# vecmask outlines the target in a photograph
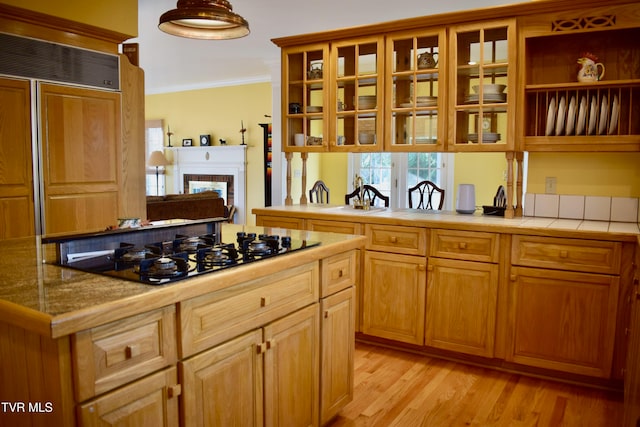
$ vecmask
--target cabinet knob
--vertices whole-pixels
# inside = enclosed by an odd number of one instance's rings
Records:
[[[169,398],[171,398],[176,397],[181,395],[181,385],[179,384],[175,384],[177,385],[169,386],[167,392]]]
[[[425,271],[427,268],[427,266],[423,264],[419,264],[418,266],[418,270],[421,271]]]
[[[267,348],[266,343],[260,343],[256,345],[257,354],[261,354],[266,352]]]
[[[129,345],[125,347],[125,355],[126,359],[130,359],[138,355],[139,355],[139,347],[135,345]]]
[[[275,345],[275,341],[274,339],[270,339],[266,341],[266,349],[268,350],[274,347]]]
[[[560,258],[567,258],[568,256],[568,251],[564,250],[561,250],[559,253]]]
[[[266,297],[261,297],[260,302],[260,306],[263,307],[264,307],[270,304],[270,296],[264,296]]]
[[[342,269],[341,268],[338,272],[338,277],[341,278],[343,277],[344,273]]]
[[[391,236],[390,239],[391,243],[397,243],[397,237],[395,236]]]
[[[327,310],[325,310],[323,314],[323,316],[325,319],[329,317],[329,311]]]
[[[458,244],[458,248],[461,249],[466,249],[467,247],[467,246],[466,242],[459,242]]]
[[[516,281],[517,279],[517,275],[515,274],[510,274],[510,280],[512,281]]]
[[[428,265],[427,270],[427,271],[431,271],[429,272],[433,271],[433,268],[435,268],[431,265]]]

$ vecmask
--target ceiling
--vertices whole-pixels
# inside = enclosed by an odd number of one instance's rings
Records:
[[[274,38],[323,31],[426,15],[490,6],[522,2],[523,0],[395,0],[390,2],[374,0],[230,0],[234,12],[244,17],[249,23],[251,33],[244,38],[232,40],[197,40],[181,38],[163,33],[157,28],[159,16],[166,11],[176,7],[177,0],[138,0],[139,37],[128,41],[139,43],[140,51],[139,58],[141,67],[145,72],[145,93],[151,94],[270,81],[279,74],[279,48],[270,41]]]

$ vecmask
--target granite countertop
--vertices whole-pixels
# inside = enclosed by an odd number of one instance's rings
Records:
[[[239,231],[288,235],[298,239],[320,240],[322,245],[260,262],[252,263],[159,286],[149,285],[83,272],[53,264],[56,255],[55,244],[42,244],[40,237],[4,240],[0,248],[0,320],[15,324],[54,338],[116,319],[172,304],[179,301],[267,275],[332,255],[338,252],[360,247],[365,243],[363,237],[331,233],[325,233],[223,224],[222,233],[235,233]]]
[[[458,229],[512,233],[561,234],[573,237],[634,241],[640,233],[639,223],[579,220],[537,217],[524,217],[508,219],[502,217],[484,215],[478,211],[473,214],[462,214],[452,211],[438,211],[411,209],[375,208],[368,210],[360,210],[344,205],[309,204],[303,205],[279,206],[253,209],[253,214],[280,216],[289,216],[293,215],[313,219],[329,219],[367,223],[374,223],[433,227],[444,226]]]

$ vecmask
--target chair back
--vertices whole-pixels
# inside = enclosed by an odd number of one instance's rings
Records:
[[[365,184],[363,187],[363,196],[366,200],[368,198],[370,202],[370,206],[375,206],[377,200],[381,200],[384,204],[384,207],[389,207],[390,202],[390,198],[382,194],[379,190],[374,187],[370,185]],[[356,188],[353,192],[345,195],[345,204],[348,205],[350,204],[350,200],[354,198],[359,200],[359,188]]]
[[[325,183],[321,180],[317,180],[309,191],[309,197],[310,203],[324,203],[329,204],[329,190]]]
[[[440,188],[431,181],[426,180],[418,183],[416,186],[409,188],[408,195],[409,208],[413,208],[414,202],[413,198],[417,198],[417,202],[416,209],[422,209],[441,210],[443,206],[445,194],[445,190]]]

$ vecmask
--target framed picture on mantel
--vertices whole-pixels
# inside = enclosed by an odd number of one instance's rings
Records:
[[[183,139],[182,141],[182,145],[186,147],[188,146],[192,146],[193,144],[193,140],[191,139]]]

